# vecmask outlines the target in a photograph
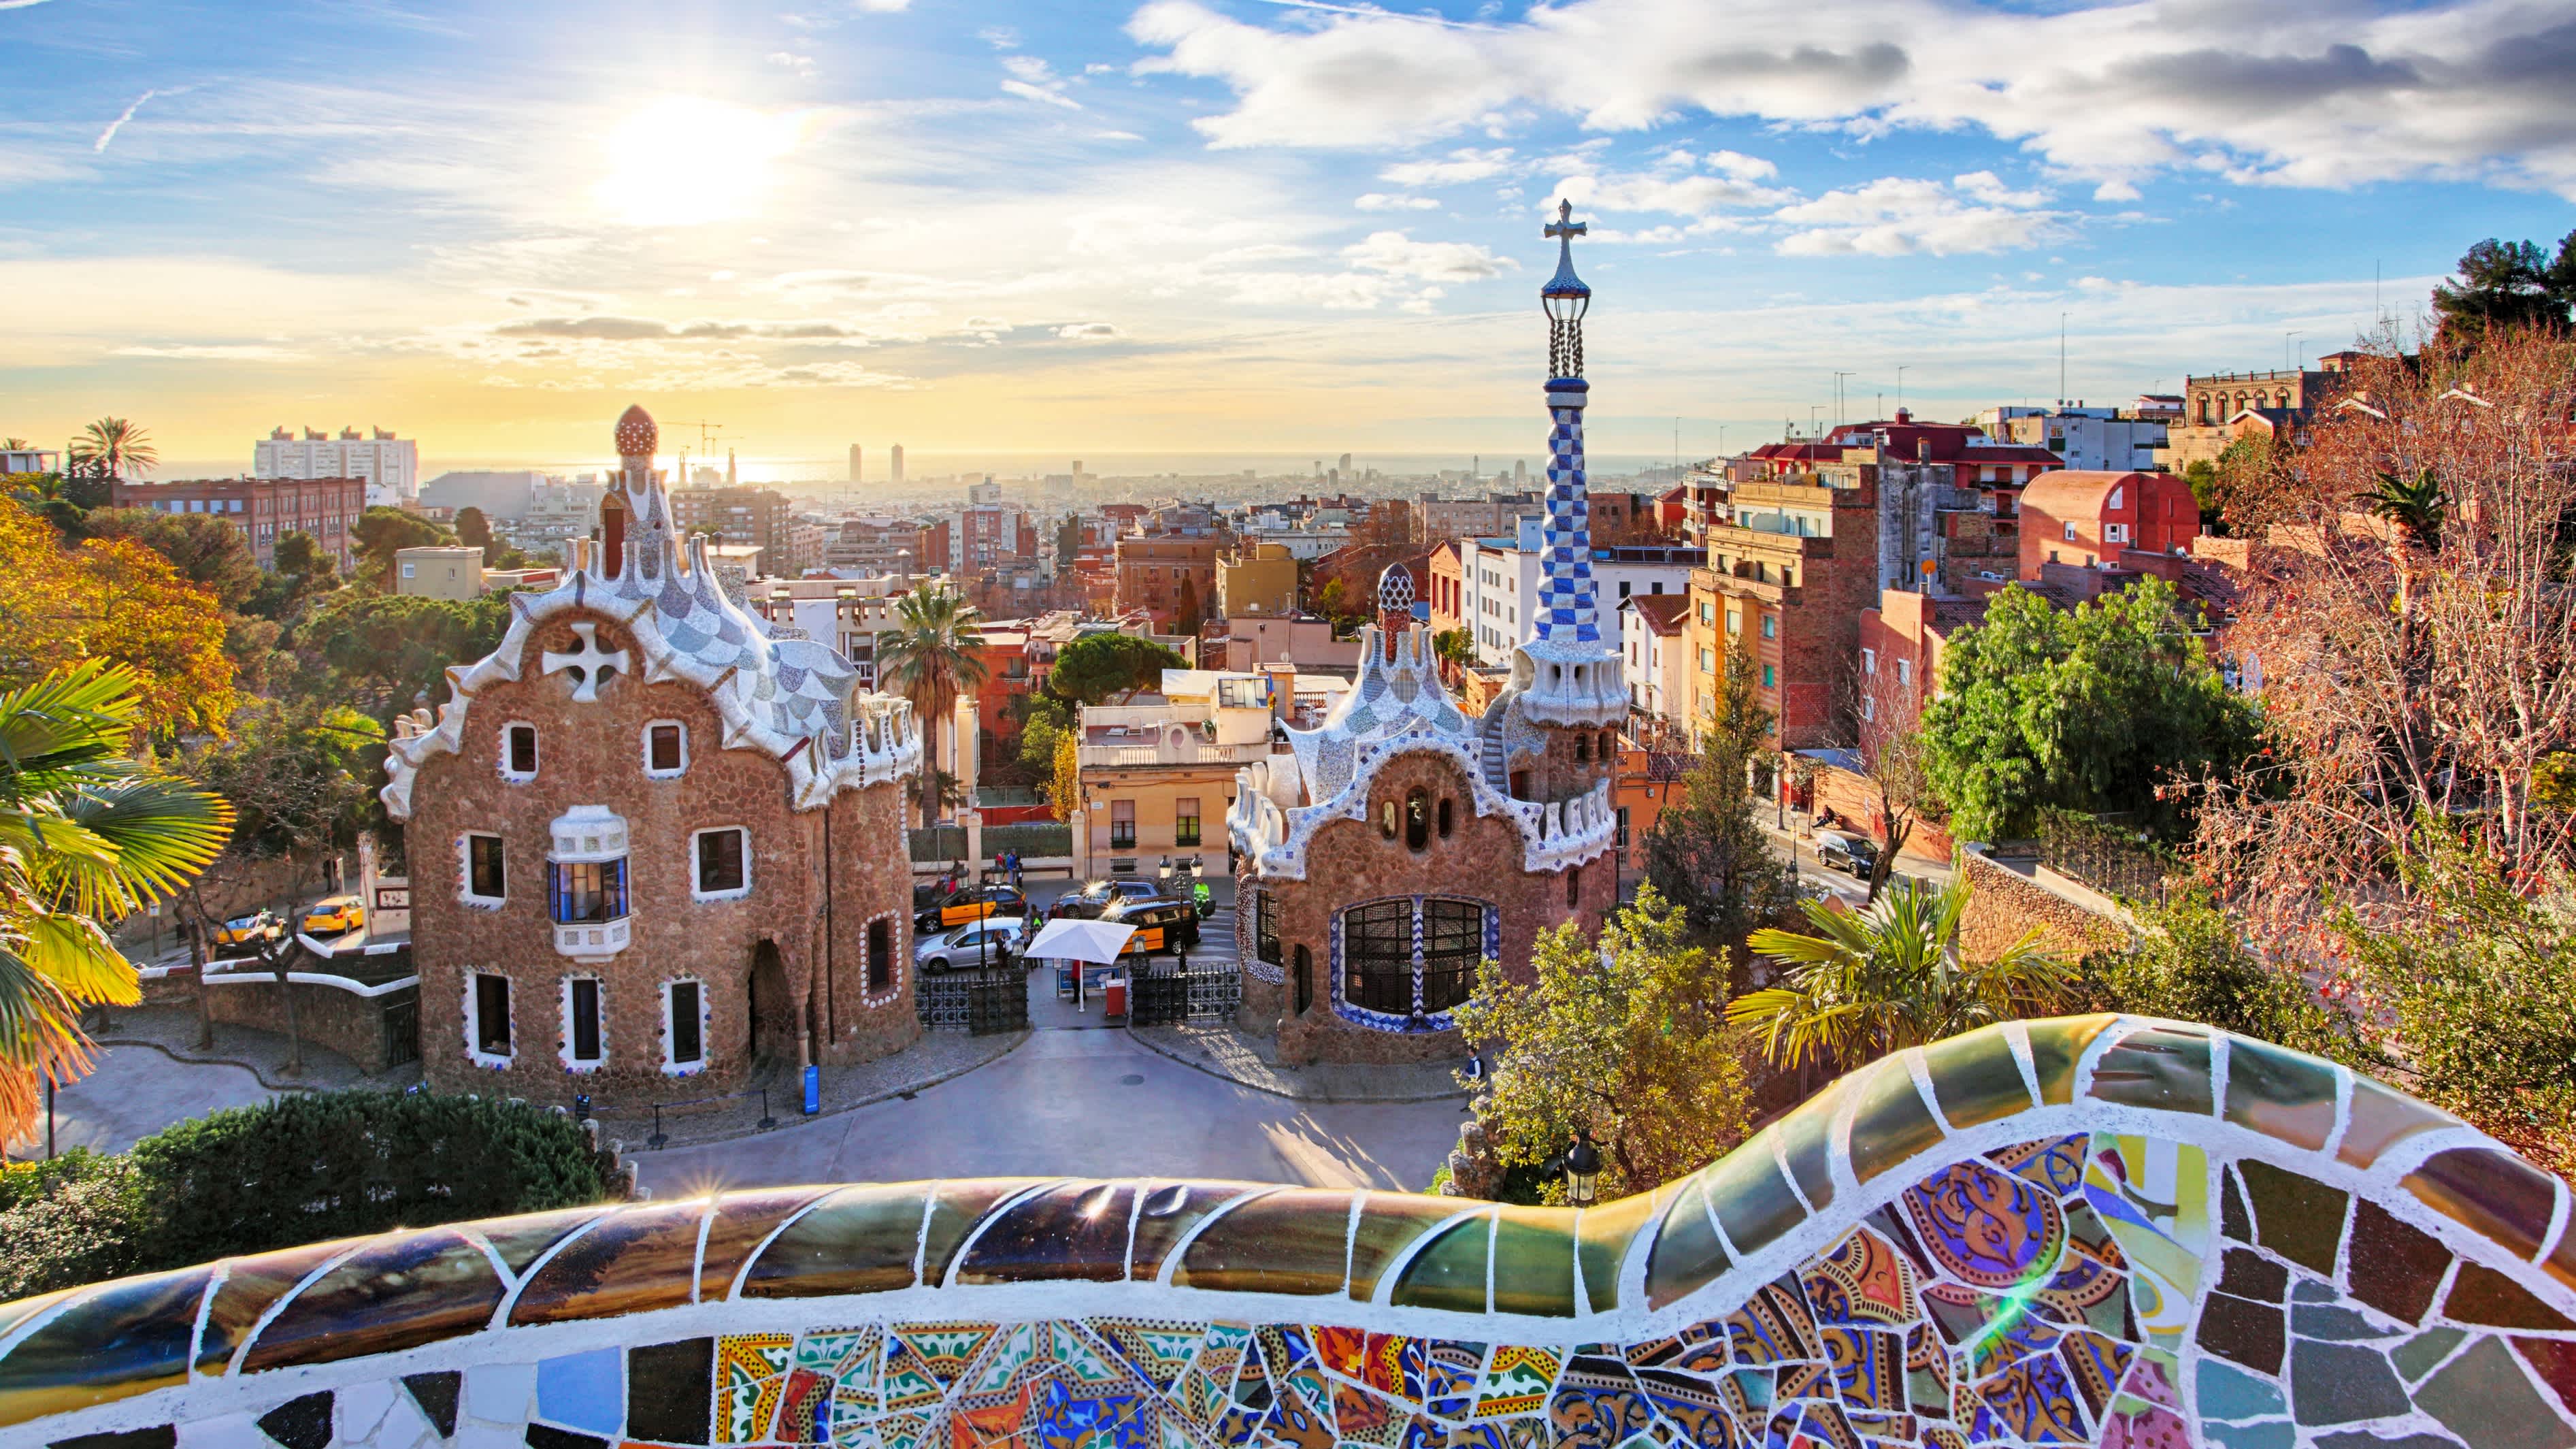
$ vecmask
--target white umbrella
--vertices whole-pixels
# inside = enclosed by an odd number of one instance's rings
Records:
[[[1046,959],[1065,959],[1098,964],[1115,964],[1133,936],[1137,927],[1088,919],[1067,918],[1049,921],[1025,949],[1026,955]]]

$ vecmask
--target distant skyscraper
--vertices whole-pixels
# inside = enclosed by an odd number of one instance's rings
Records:
[[[903,484],[905,477],[904,448],[899,444],[891,446],[889,455],[890,481],[895,485]]]
[[[1340,455],[1338,462],[1338,472],[1348,476],[1352,470],[1352,453],[1346,452]]]
[[[1513,474],[1515,487],[1526,485],[1528,476],[1525,459],[1515,459]]]
[[[738,477],[734,449],[728,448],[725,482],[728,488],[738,486]]]
[[[852,483],[861,482],[863,478],[862,463],[862,446],[857,444],[850,444],[848,451],[848,481]]]

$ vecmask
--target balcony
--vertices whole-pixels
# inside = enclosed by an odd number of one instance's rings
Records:
[[[566,923],[555,926],[555,944],[559,954],[570,957],[603,957],[615,954],[630,945],[631,918],[623,917],[607,922]]]
[[[1202,740],[1193,731],[1176,740],[1170,738],[1088,743],[1078,746],[1078,763],[1082,769],[1206,765],[1236,766],[1267,758],[1273,751],[1267,740],[1240,744],[1217,744]]]

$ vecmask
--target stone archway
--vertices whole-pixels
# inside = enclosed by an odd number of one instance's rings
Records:
[[[755,945],[746,981],[749,1051],[753,1070],[760,1073],[796,1060],[797,1010],[782,957],[774,941],[764,938]]]

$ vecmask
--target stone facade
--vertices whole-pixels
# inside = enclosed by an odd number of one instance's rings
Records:
[[[578,556],[571,580],[550,594],[514,596],[514,622],[494,656],[449,673],[455,694],[434,724],[423,710],[398,728],[385,800],[407,832],[424,1072],[433,1086],[557,1100],[578,1092],[631,1105],[736,1090],[762,1070],[860,1062],[905,1047],[920,1033],[911,998],[910,870],[904,843],[903,777],[920,764],[919,734],[903,707],[855,692],[856,671],[843,656],[747,613],[697,547],[682,562],[650,463],[650,420],[632,437],[634,410],[619,431],[628,474],[608,560]]]
[[[2130,939],[2125,922],[2093,910],[2073,897],[2072,892],[2061,893],[1994,862],[1980,847],[1958,850],[1954,865],[1965,871],[1975,893],[1961,923],[1959,946],[1964,956],[1982,960],[1997,955],[2034,927],[2041,930],[2041,945],[2075,958],[2118,948]]]
[[[1395,757],[1380,767],[1369,784],[1367,820],[1335,819],[1317,829],[1307,849],[1305,878],[1262,878],[1247,870],[1238,877],[1238,917],[1252,936],[1240,1021],[1249,1030],[1276,1033],[1280,1058],[1293,1064],[1320,1060],[1380,1062],[1439,1060],[1463,1056],[1469,1048],[1454,1030],[1391,1031],[1346,1015],[1338,938],[1349,908],[1408,897],[1475,902],[1493,918],[1487,932],[1507,977],[1532,980],[1530,961],[1538,936],[1570,920],[1591,935],[1617,903],[1616,858],[1610,855],[1566,871],[1525,869],[1521,828],[1500,814],[1478,815],[1469,774],[1445,754],[1415,753]],[[1404,828],[1406,801],[1418,789],[1428,799],[1432,823],[1421,849],[1410,848]],[[1606,774],[1599,766],[1575,767],[1568,761],[1551,766],[1565,783]],[[1260,923],[1265,910],[1275,929],[1277,963],[1264,962]],[[1301,958],[1308,983],[1300,1011],[1298,981]],[[1392,839],[1383,826],[1391,809],[1398,824]],[[1437,827],[1444,810],[1453,824],[1445,837]],[[1261,964],[1273,965],[1281,979],[1266,980]]]

